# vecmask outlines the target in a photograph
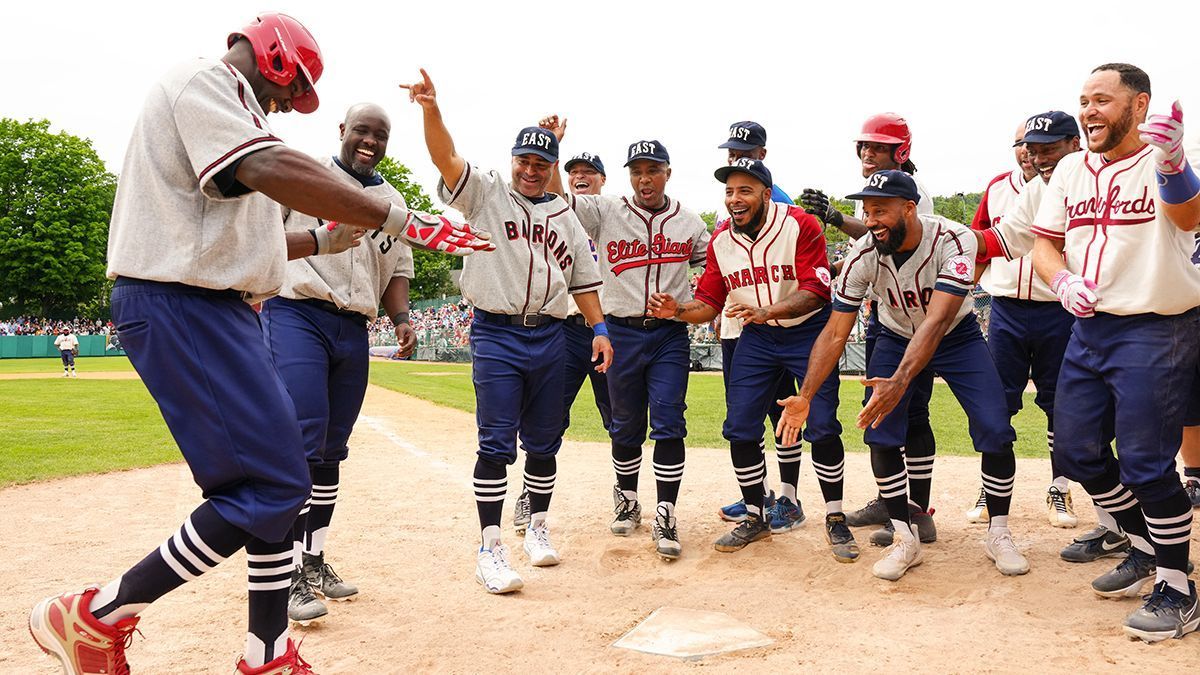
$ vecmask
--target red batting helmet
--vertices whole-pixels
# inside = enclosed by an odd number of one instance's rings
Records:
[[[856,143],[871,142],[890,144],[896,146],[893,151],[893,160],[898,164],[904,164],[909,158],[911,151],[911,133],[904,118],[894,113],[881,113],[868,118],[864,123],[860,134],[856,139]]]
[[[281,13],[264,13],[243,29],[230,34],[227,41],[230,48],[240,38],[246,38],[253,48],[260,73],[270,81],[283,86],[289,86],[298,74],[304,77],[308,85],[306,92],[292,99],[292,108],[301,113],[311,113],[317,109],[319,102],[314,86],[323,73],[323,60],[319,46],[312,35],[302,24],[292,17]]]

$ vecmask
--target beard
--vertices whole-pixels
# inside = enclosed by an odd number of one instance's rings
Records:
[[[895,227],[890,229],[887,240],[882,242],[876,239],[874,246],[879,255],[886,256],[890,256],[897,252],[898,248],[903,244],[907,234],[907,228],[903,218]]]
[[[735,231],[748,237],[753,238],[761,228],[765,210],[763,204],[759,203],[752,211],[747,221],[747,225],[744,227],[737,225],[736,220],[731,219],[730,224]]]
[[[1133,110],[1133,106],[1131,105],[1126,108],[1124,113],[1117,121],[1110,125],[1108,136],[1104,143],[1090,150],[1101,155],[1117,147],[1124,139],[1134,125]]]
[[[353,172],[365,178],[372,177],[375,173],[375,166],[352,160],[350,164],[350,167]]]

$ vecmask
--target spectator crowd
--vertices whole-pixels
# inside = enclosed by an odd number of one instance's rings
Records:
[[[77,336],[94,335],[109,335],[114,332],[111,321],[96,319],[84,319],[78,318],[67,320],[22,316],[11,319],[0,320],[0,336],[57,335],[64,327]]]

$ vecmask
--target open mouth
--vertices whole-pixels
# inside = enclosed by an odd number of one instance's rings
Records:
[[[739,208],[732,208],[730,211],[731,216],[736,219],[739,219],[747,215],[750,209],[743,207]]]
[[[578,190],[582,190],[587,189],[591,187],[589,182],[585,181],[578,181],[573,184],[574,189]]]
[[[1097,137],[1107,129],[1107,125],[1103,124],[1087,124],[1085,128],[1087,132],[1089,140]]]
[[[886,227],[879,227],[877,228],[873,228],[870,230],[875,239],[881,241],[885,241],[888,239],[889,231]]]
[[[648,189],[642,189],[639,193],[643,199],[648,200],[652,198],[655,194],[654,190]]]
[[[370,163],[374,159],[375,155],[374,151],[361,147],[356,149],[355,153],[357,158],[364,163]]]

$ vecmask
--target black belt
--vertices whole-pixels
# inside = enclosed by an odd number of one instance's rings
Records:
[[[359,320],[365,324],[369,318],[358,312],[340,307],[334,303],[328,301],[316,299],[306,298],[307,299],[295,300],[293,302],[299,302],[322,310],[336,315]]]
[[[573,315],[569,315],[565,320],[566,324],[574,326],[587,327],[588,324],[584,316],[580,314],[575,314]]]
[[[606,322],[625,327],[647,330],[655,329],[668,324],[679,323],[671,320],[649,317],[626,317],[606,316]]]
[[[519,326],[531,328],[563,320],[550,315],[534,313],[510,315],[489,312],[476,308],[474,314],[477,319],[486,323],[500,325]]]

